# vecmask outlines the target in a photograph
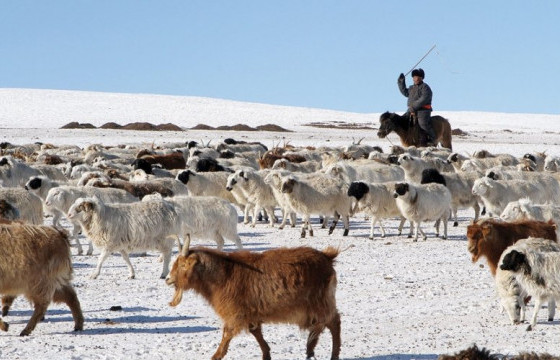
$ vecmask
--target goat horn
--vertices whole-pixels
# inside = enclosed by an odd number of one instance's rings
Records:
[[[181,255],[186,256],[188,255],[188,253],[190,245],[191,240],[190,235],[191,234],[187,234],[185,238],[185,240],[181,250]]]

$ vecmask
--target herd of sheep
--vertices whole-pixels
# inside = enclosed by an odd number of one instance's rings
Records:
[[[135,278],[135,271],[128,254],[149,251],[159,251],[163,263],[160,277],[176,287],[177,294],[207,279],[192,274],[202,268],[193,266],[199,261],[217,261],[223,257],[233,264],[244,262],[247,268],[259,271],[254,254],[244,257],[221,252],[226,239],[242,249],[242,240],[237,232],[238,212],[242,213],[244,224],[282,228],[301,224],[301,237],[315,236],[312,217],[318,217],[330,235],[342,218],[344,237],[351,233],[350,218],[363,214],[370,219],[369,239],[386,236],[383,220],[400,218],[399,235],[408,221],[410,237],[427,239],[422,223],[435,222],[437,237],[441,223],[446,239],[448,220],[458,226],[458,209],[473,209],[471,224],[466,234],[474,261],[486,256],[490,265],[503,306],[513,323],[521,323],[525,304],[531,296],[536,304],[530,327],[534,328],[540,303],[549,300],[549,318],[553,317],[554,302],[560,295],[560,247],[556,242],[560,217],[560,187],[559,158],[540,153],[526,154],[523,158],[480,151],[468,157],[442,148],[405,148],[394,146],[386,153],[379,148],[355,143],[346,147],[277,147],[270,150],[260,143],[246,143],[228,139],[215,146],[194,143],[170,144],[150,149],[131,146],[107,147],[92,145],[84,149],[75,146],[23,145],[2,144],[0,162],[0,270],[3,276],[0,282],[4,316],[15,296],[23,295],[32,301],[36,311],[21,335],[29,335],[51,301],[64,302],[71,308],[76,330],[84,328],[79,301],[71,285],[70,241],[75,243],[78,255],[84,254],[80,238],[88,240],[87,255],[92,255],[94,246],[101,252],[91,279],[99,277],[104,260],[113,253],[120,253],[129,270],[128,277]],[[307,356],[312,356],[316,337],[326,327],[339,337],[340,319],[334,301],[321,299],[333,295],[336,283],[332,262],[337,253],[334,249],[308,254],[310,248],[300,248],[292,257],[302,255],[327,261],[318,269],[302,268],[297,276],[306,278],[315,291],[313,297],[301,286],[285,284],[286,294],[292,296],[288,303],[312,313],[309,306],[322,309],[330,315],[292,317],[283,309],[243,324],[256,337],[265,355],[270,351],[260,332],[260,324],[267,321],[296,323],[311,331]],[[192,239],[210,239],[217,244],[217,252],[199,253],[188,248]],[[175,244],[185,264],[169,272]],[[37,251],[57,254],[30,265],[26,260]],[[274,308],[273,301],[263,295],[257,306]],[[338,358],[340,339],[333,338],[333,360]],[[63,216],[71,225],[71,232],[60,231]],[[215,356],[221,359],[227,350],[227,343],[222,343]],[[29,271],[46,265],[48,269],[32,277]],[[5,245],[17,238],[22,244],[20,249]],[[56,249],[40,250],[50,242],[57,241]],[[17,276],[30,282],[12,286]],[[52,217],[52,227],[43,225],[46,216]],[[38,280],[45,284],[40,292],[34,285]],[[242,276],[238,281],[248,281],[252,276]],[[0,328],[7,331],[7,324],[0,321]],[[279,272],[276,277],[291,277]],[[379,223],[380,235],[374,231]],[[176,294],[175,305],[181,300]]]

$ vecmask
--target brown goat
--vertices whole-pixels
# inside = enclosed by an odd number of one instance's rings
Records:
[[[180,152],[175,152],[170,154],[160,155],[145,155],[141,157],[151,164],[160,164],[163,168],[168,170],[177,169],[186,169],[186,162],[182,153]]]
[[[228,253],[202,248],[191,250],[178,256],[166,281],[168,285],[175,286],[175,293],[170,305],[177,306],[181,301],[184,290],[193,290],[205,298],[224,322],[222,341],[212,359],[221,359],[226,355],[231,339],[242,331],[247,330],[255,337],[263,353],[263,359],[270,359],[270,349],[262,334],[262,323],[291,323],[310,331],[307,342],[307,357],[312,358],[320,334],[327,327],[332,335],[332,350],[331,359],[339,359],[341,343],[340,334],[340,316],[336,308],[335,294],[337,281],[333,263],[339,251],[330,247],[322,252],[308,247],[274,249],[259,253],[244,251]]]
[[[158,193],[162,195],[162,197],[169,197],[174,195],[173,190],[167,187],[160,184],[147,181],[137,182],[132,182],[115,178],[108,181],[101,179],[97,179],[89,182],[88,185],[91,186],[103,188],[105,187],[116,188],[124,190],[128,192],[134,196],[140,199],[147,195]]]
[[[66,303],[71,310],[75,325],[74,330],[82,330],[84,321],[79,301],[71,284],[72,274],[72,266],[68,236],[66,232],[49,226],[31,225],[17,222],[10,224],[0,224],[0,292],[3,296],[3,311],[7,312],[11,303],[16,296],[23,294],[34,306],[34,311],[27,325],[20,334],[22,336],[29,335],[44,316],[48,306],[52,301]],[[8,324],[0,320],[0,330],[8,331]]]
[[[295,163],[299,163],[307,161],[307,160],[304,156],[296,154],[278,155],[270,151],[266,151],[263,155],[259,157],[258,162],[260,169],[272,168],[272,167],[276,160],[285,159],[291,162]]]
[[[557,241],[556,226],[553,221],[546,222],[530,220],[524,220],[512,222],[506,222],[496,219],[488,218],[474,222],[467,227],[468,250],[472,255],[472,262],[476,262],[480,257],[485,256],[492,275],[495,276],[499,260],[502,253],[505,249],[519,240],[531,237],[543,238]]]

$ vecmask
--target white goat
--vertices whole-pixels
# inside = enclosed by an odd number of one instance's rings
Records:
[[[216,196],[237,204],[237,202],[233,195],[226,189],[226,185],[228,177],[231,173],[222,171],[218,172],[196,172],[189,170],[183,170],[177,174],[176,179],[182,182],[188,190],[190,196]]]
[[[129,278],[132,279],[136,276],[128,255],[131,252],[139,252],[153,250],[159,251],[163,258],[163,268],[160,278],[165,278],[168,273],[174,239],[178,237],[181,231],[181,225],[174,207],[167,202],[157,201],[136,202],[129,204],[105,204],[97,198],[78,198],[70,208],[67,215],[71,221],[76,220],[80,223],[84,232],[101,251],[96,268],[90,278],[95,279],[99,274],[103,263],[112,252],[119,252],[126,263],[129,270]]]
[[[560,300],[560,250],[549,251],[543,250],[541,246],[537,246],[531,243],[529,238],[525,243],[523,239],[517,243],[507,248],[504,252],[500,265],[500,269],[512,271],[521,285],[535,301],[535,305],[530,324],[526,330],[533,330],[536,325],[538,312],[545,300],[549,299]],[[549,306],[549,320],[552,311]]]
[[[287,176],[291,174],[289,171],[275,170],[271,170],[264,178],[265,183],[269,185],[271,188],[278,204],[280,206],[282,213],[282,221],[280,225],[279,224],[279,229],[283,229],[285,226],[289,217],[291,227],[295,227],[296,221],[296,215],[295,211],[291,208],[290,202],[286,194],[282,193],[282,176]]]
[[[374,227],[378,222],[381,232],[381,237],[385,237],[386,233],[381,220],[394,217],[400,217],[401,221],[398,228],[398,235],[401,234],[405,219],[402,215],[396,203],[393,193],[396,182],[376,183],[352,182],[347,192],[348,196],[353,197],[355,202],[352,209],[352,214],[362,212],[370,216],[371,220],[369,239],[374,239]],[[409,237],[412,237],[412,224],[410,230]]]
[[[515,273],[509,270],[502,270],[499,265],[496,269],[496,274],[495,281],[498,295],[502,306],[506,311],[513,325],[524,321],[525,315],[525,300],[528,295],[526,291],[516,278]],[[560,246],[557,242],[546,239],[538,238],[521,239],[515,243],[516,248],[521,249],[530,246],[541,251],[551,251],[560,252]],[[548,305],[549,317],[549,321],[553,321],[555,310],[555,303],[554,299],[550,299]],[[500,257],[498,265],[502,264],[507,251],[504,251]]]
[[[443,221],[444,227],[444,232],[443,239],[447,239],[447,222],[450,214],[451,202],[451,194],[446,186],[437,183],[421,184],[417,185],[409,183],[399,183],[395,185],[395,190],[393,195],[396,199],[397,206],[400,210],[402,215],[408,220],[415,223],[415,236],[414,241],[418,240],[419,233],[421,233],[425,241],[427,237],[421,228],[421,222],[425,221],[436,220],[436,236],[439,236],[439,220]]]
[[[338,177],[349,184],[354,181],[363,181],[369,183],[377,183],[391,181],[401,181],[404,177],[404,171],[397,166],[383,164],[377,161],[367,160],[358,160],[354,161],[340,161],[334,164],[329,165],[321,171],[334,177]]]
[[[222,250],[224,245],[224,240],[228,239],[234,242],[239,250],[243,248],[237,231],[238,213],[234,206],[226,200],[216,197],[198,196],[194,197],[188,196],[180,196],[164,198],[159,194],[153,194],[147,196],[142,199],[143,202],[150,201],[163,201],[173,205],[181,225],[181,231],[184,239],[190,239],[194,238],[199,239],[210,239],[216,241],[218,250]]]
[[[19,220],[25,221],[33,225],[43,225],[43,206],[40,198],[24,189],[17,187],[10,187],[4,188],[0,187],[0,200],[4,200],[19,210]]]
[[[67,214],[71,206],[78,198],[87,197],[96,197],[107,203],[129,203],[138,201],[138,198],[123,190],[110,188],[84,187],[67,186],[59,186],[49,190],[44,201],[45,206],[49,209],[54,210],[58,210],[60,213]],[[83,254],[83,250],[79,240],[80,226],[78,222],[69,219],[73,226],[71,236],[75,241],[77,245],[79,255]],[[93,247],[91,241],[89,241],[87,255],[93,254]]]
[[[341,179],[322,174],[314,174],[315,176],[308,178],[296,177],[291,175],[282,177],[282,192],[286,194],[291,208],[302,216],[302,226],[301,237],[304,238],[306,234],[306,226],[309,230],[310,236],[313,236],[313,229],[309,217],[313,214],[334,216],[333,222],[329,230],[329,235],[333,232],[340,217],[343,216],[344,226],[344,231],[343,236],[347,236],[349,231],[349,217],[351,213],[351,200],[347,195],[348,185]]]
[[[235,187],[241,188],[242,192],[253,209],[252,223],[252,227],[256,226],[257,216],[261,209],[265,210],[269,216],[269,225],[272,227],[277,220],[274,214],[274,209],[277,204],[277,202],[272,190],[271,186],[264,182],[263,178],[259,172],[255,171],[237,170],[227,178],[226,188],[229,192]],[[250,207],[246,206],[246,211]]]
[[[472,190],[473,194],[479,196],[482,200],[487,210],[491,213],[497,216],[502,213],[509,202],[517,200],[521,198],[527,197],[537,203],[544,203],[549,200],[555,200],[549,198],[548,193],[542,185],[533,183],[525,180],[499,180],[497,181],[487,177],[483,177],[475,181]]]
[[[534,204],[529,198],[524,198],[510,202],[503,211],[500,216],[504,221],[512,221],[525,219],[529,219],[543,221],[553,220],[557,225],[557,230],[556,230],[558,238],[560,238],[560,212],[560,206],[557,206],[549,204]]]

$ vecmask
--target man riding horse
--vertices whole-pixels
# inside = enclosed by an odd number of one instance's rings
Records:
[[[404,116],[411,119],[414,123],[415,121],[422,130],[420,133],[420,146],[434,146],[436,138],[430,118],[432,109],[431,103],[432,101],[432,92],[430,87],[423,80],[425,76],[423,69],[419,68],[412,71],[413,85],[407,88],[405,82],[405,76],[402,72],[398,79],[398,86],[401,93],[408,98],[407,105],[408,105],[408,109]]]

